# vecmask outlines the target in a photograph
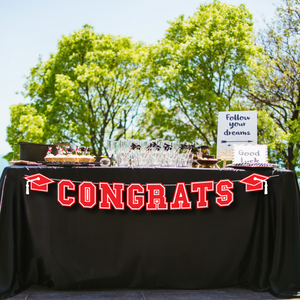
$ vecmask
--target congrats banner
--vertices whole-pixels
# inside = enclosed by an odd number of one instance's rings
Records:
[[[167,201],[166,192],[166,186],[162,183],[145,183],[147,184],[135,183],[126,184],[123,182],[115,182],[111,184],[107,182],[95,182],[83,180],[79,183],[77,189],[75,183],[69,179],[52,179],[40,173],[37,173],[23,177],[26,181],[26,194],[29,195],[29,183],[31,191],[48,192],[48,186],[58,181],[57,186],[57,200],[62,206],[71,207],[76,201],[84,208],[92,208],[98,204],[98,208],[107,210],[113,208],[116,210],[125,210],[125,204],[124,193],[126,196],[126,205],[132,210],[140,210],[146,206],[146,210],[152,211],[155,210],[181,210],[192,209],[192,203],[189,198],[187,186],[190,186],[189,193],[196,193],[198,197],[196,204],[196,209],[209,208],[209,203],[207,197],[208,192],[216,192],[215,203],[220,207],[226,207],[231,205],[234,200],[234,182],[229,179],[222,179],[216,182],[214,180],[198,181],[193,181],[187,184],[183,182],[178,182],[174,184],[175,190],[171,201]],[[255,173],[252,174],[236,182],[245,184],[245,192],[258,191],[262,190],[265,182],[265,194],[267,194],[267,180],[271,177]],[[77,191],[77,197],[68,195],[70,191]],[[97,190],[101,192],[97,196]]]

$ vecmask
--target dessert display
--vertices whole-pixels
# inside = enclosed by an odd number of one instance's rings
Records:
[[[209,146],[197,146],[193,143],[180,143],[177,141],[170,141],[159,139],[153,141],[145,140],[120,139],[120,140],[109,139],[104,143],[108,156],[102,154],[96,163],[96,156],[91,155],[92,148],[84,146],[75,147],[69,146],[63,149],[60,145],[56,146],[57,152],[56,156],[52,154],[52,147],[48,147],[48,151],[44,158],[44,164],[49,165],[70,166],[68,167],[86,165],[96,166],[95,165],[106,167],[110,166],[131,167],[147,167],[198,168],[219,168],[217,164],[219,160],[209,153]]]
[[[210,155],[209,150],[209,146],[207,145],[201,145],[203,146],[199,146],[198,156],[194,159],[197,161],[198,165],[197,167],[200,168],[219,168],[219,166],[217,164],[219,160],[215,158],[215,156],[214,155]]]
[[[94,162],[96,158],[90,154],[92,148],[88,147],[76,147],[75,149],[71,147],[66,148],[65,151],[62,147],[58,146],[56,147],[57,151],[57,155],[53,155],[52,152],[52,147],[48,147],[48,149],[47,153],[44,158],[44,163],[47,165],[63,165],[67,166],[80,165],[87,165]]]
[[[48,147],[48,151],[44,157],[44,162],[48,165],[52,164],[69,166],[78,165],[96,165],[100,166],[141,167],[171,167],[209,168],[215,168],[219,169],[218,163],[221,162],[209,153],[210,146],[206,145],[197,146],[193,143],[186,143],[172,142],[160,139],[154,141],[144,140],[129,140],[122,139],[118,140],[108,139],[105,144],[105,149],[108,155],[101,155],[97,162],[95,156],[91,155],[92,148],[83,146],[74,148],[70,147],[64,149],[59,146],[56,147],[57,151],[57,155],[52,155],[52,147]],[[276,168],[279,164],[269,163],[262,163],[245,162],[241,163],[236,163],[226,166],[234,168]]]
[[[208,157],[198,158],[197,161],[199,165],[198,167],[201,168],[219,168],[217,164],[218,163],[218,159],[215,159],[214,156],[210,155],[210,157]]]
[[[95,161],[95,157],[90,154],[91,148],[89,147],[79,147],[81,155],[78,155],[78,162],[82,164],[94,163],[93,162]]]

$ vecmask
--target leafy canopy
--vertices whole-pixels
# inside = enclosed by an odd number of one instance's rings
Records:
[[[274,155],[280,160],[284,162],[286,168],[293,170],[300,164],[300,158],[299,154],[300,144],[300,135],[299,131],[300,123],[299,113],[300,109],[300,17],[299,13],[300,9],[300,0],[284,0],[282,5],[277,8],[275,19],[268,26],[266,30],[260,32],[259,41],[264,50],[264,55],[258,63],[259,67],[258,71],[254,73],[252,86],[246,90],[247,97],[256,104],[257,108],[265,110],[272,119],[282,137],[281,143],[277,145]]]
[[[138,112],[139,107],[145,96],[146,91],[145,78],[143,73],[142,62],[145,51],[144,46],[140,43],[133,43],[131,38],[99,34],[95,33],[92,27],[85,24],[84,28],[62,38],[58,44],[58,50],[45,62],[40,61],[32,70],[25,86],[25,96],[30,98],[37,113],[45,116],[44,128],[47,141],[52,143],[63,142],[70,142],[76,144],[82,144],[92,147],[94,154],[100,154],[103,150],[103,142],[105,137],[110,137],[115,133],[115,129],[122,119],[126,127],[130,126],[133,118]]]
[[[143,122],[140,127],[145,127],[148,134],[173,136],[182,140],[186,139],[191,140],[199,139],[208,144],[216,143],[217,137],[217,116],[219,111],[230,110],[236,106],[236,101],[240,93],[239,88],[247,86],[252,68],[260,51],[254,42],[252,16],[244,5],[236,6],[225,4],[217,1],[211,3],[200,5],[198,11],[191,17],[185,19],[183,15],[171,22],[164,38],[156,45],[149,48],[148,60],[151,83],[152,100],[148,104]]]

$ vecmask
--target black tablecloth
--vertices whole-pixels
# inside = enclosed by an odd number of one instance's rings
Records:
[[[201,289],[237,286],[258,291],[268,291],[280,297],[294,297],[300,289],[300,252],[299,191],[295,173],[290,171],[267,169],[137,169],[127,168],[10,166],[4,169],[0,184],[0,294],[2,298],[14,295],[33,284],[45,285],[57,289],[145,288]],[[148,211],[145,206],[140,210],[131,210],[126,204],[126,187],[131,183],[139,183],[145,187],[147,183],[162,183],[166,188],[168,210]],[[208,208],[196,209],[198,194],[191,191],[191,182],[212,181],[216,183],[223,179],[230,179],[234,184],[234,201],[228,206],[220,207],[215,200],[217,196],[215,191],[207,191]],[[125,206],[124,210],[116,210],[112,204],[111,209],[99,209],[100,191],[97,182],[125,183],[124,200]],[[78,201],[78,189],[83,180],[93,182],[97,188],[97,204],[92,208],[83,208]],[[180,210],[170,210],[170,204],[174,196],[175,187],[178,182],[185,183],[189,199],[192,203],[192,209]],[[238,181],[254,173],[269,176],[267,195],[262,191],[245,192],[245,185]],[[31,190],[27,191],[25,177],[37,173],[42,174],[53,180],[47,192]],[[57,200],[57,185],[62,178],[74,182],[75,190],[66,190],[66,196],[75,197],[75,203],[70,206],[62,206]],[[145,188],[145,200],[147,203],[147,192]]]

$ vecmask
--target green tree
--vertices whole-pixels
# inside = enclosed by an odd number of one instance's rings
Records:
[[[32,104],[38,114],[45,116],[44,133],[48,143],[69,142],[75,144],[81,144],[92,147],[94,154],[100,155],[103,151],[104,137],[110,137],[116,133],[115,129],[122,120],[127,129],[139,111],[139,107],[145,96],[146,90],[145,77],[143,73],[142,62],[145,52],[144,45],[140,43],[133,43],[131,38],[99,34],[95,33],[92,27],[85,24],[84,28],[62,38],[58,43],[58,50],[45,62],[40,61],[31,71],[25,86],[25,96],[30,98]]]
[[[11,118],[10,119],[11,124],[7,128],[7,137],[6,141],[10,144],[13,150],[14,151],[10,152],[3,157],[9,161],[13,159],[19,159],[20,151],[19,146],[14,146],[14,144],[23,141],[28,141],[36,143],[45,143],[46,139],[44,128],[46,120],[44,116],[38,114],[35,108],[28,104],[17,104],[10,107]]]
[[[217,119],[219,111],[232,110],[240,94],[240,88],[247,86],[249,76],[260,50],[254,42],[252,16],[244,5],[236,6],[224,4],[218,1],[210,3],[201,5],[193,16],[185,19],[183,15],[171,22],[163,39],[156,45],[150,46],[148,60],[152,95],[153,99],[147,105],[144,119],[141,123],[141,128],[145,128],[147,134],[159,136],[174,137],[183,140],[194,140],[199,139],[209,145],[217,142]]]
[[[283,0],[283,4],[277,8],[275,18],[272,23],[268,25],[266,29],[260,32],[258,40],[264,49],[264,57],[260,61],[260,71],[254,73],[254,83],[246,92],[249,99],[253,101],[258,108],[267,111],[269,115],[274,121],[277,126],[277,131],[281,132],[283,138],[280,145],[275,151],[278,159],[284,161],[286,169],[294,170],[299,164],[300,135],[299,131],[300,89],[300,0]]]

